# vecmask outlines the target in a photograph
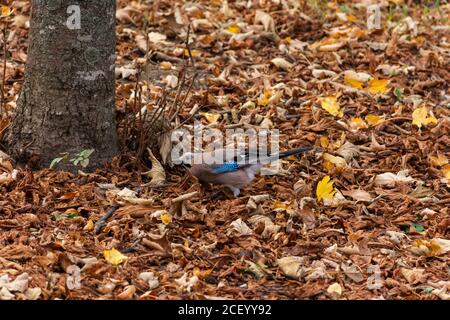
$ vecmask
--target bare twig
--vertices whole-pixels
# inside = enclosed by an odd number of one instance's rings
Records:
[[[106,224],[106,222],[113,214],[119,207],[118,206],[114,206],[108,210],[106,214],[95,223],[94,232],[94,234],[99,234]]]
[[[198,195],[198,191],[195,191],[190,193],[182,195],[176,198],[171,200],[172,203],[182,202],[183,201],[191,199],[196,196]]]
[[[3,55],[4,55],[3,64],[2,84],[1,89],[1,95],[0,114],[0,118],[3,114],[4,110],[6,110],[5,105],[5,90],[6,72],[7,52],[7,38],[6,40],[7,32],[7,25],[4,26],[3,33],[4,50]]]

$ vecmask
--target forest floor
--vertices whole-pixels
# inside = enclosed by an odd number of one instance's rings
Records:
[[[106,167],[94,173],[75,174],[47,169],[35,172],[17,167],[4,154],[0,154],[0,300],[5,299],[318,299],[450,299],[450,163],[450,35],[450,5],[431,0],[428,5],[387,0],[368,14],[367,2],[328,1],[157,1],[148,6],[145,1],[120,1],[117,13],[117,109],[123,152]],[[153,180],[166,180],[160,187],[150,183],[149,174],[140,174],[130,142],[141,139],[126,126],[127,119],[135,119],[140,106],[155,108],[157,98],[167,94],[169,102],[184,80],[181,95],[187,97],[174,121],[192,126],[195,120],[220,131],[230,127],[279,129],[281,150],[310,144],[316,148],[301,157],[281,161],[278,175],[260,176],[237,197],[214,197],[220,186],[201,187],[182,167],[165,165],[162,171],[153,158]],[[2,18],[2,25],[8,24],[8,56],[5,88],[8,114],[13,112],[24,74],[30,11],[29,1],[14,1],[13,15]],[[95,230],[100,219],[113,207],[118,208],[101,229]],[[0,126],[0,136],[6,129],[11,118],[4,114]],[[151,161],[143,160],[142,171],[147,171]],[[190,22],[189,46],[185,43]],[[167,144],[159,152],[167,156]]]

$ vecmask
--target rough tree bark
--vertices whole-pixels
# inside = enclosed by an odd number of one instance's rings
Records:
[[[74,155],[85,149],[96,149],[90,157],[89,170],[100,166],[118,152],[115,118],[115,18],[116,0],[32,0],[30,35],[30,43],[23,87],[17,103],[17,108],[12,127],[5,138],[10,155],[20,163],[25,163],[31,159],[39,159],[39,167],[47,166],[64,151]],[[75,169],[71,163],[62,163],[57,167],[71,170]]]

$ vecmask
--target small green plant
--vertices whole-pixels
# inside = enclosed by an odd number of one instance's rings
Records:
[[[84,168],[88,166],[89,162],[89,158],[91,154],[96,150],[93,149],[86,149],[75,155],[75,158],[71,159],[70,162],[71,162],[76,166],[79,164]]]
[[[390,5],[388,8],[387,16],[386,18],[388,21],[392,21],[394,17],[395,11],[394,13],[395,9],[394,6]]]
[[[340,5],[339,8],[341,12],[348,14],[349,12],[350,11],[348,6],[344,4],[342,5]]]
[[[49,167],[51,169],[55,167],[56,165],[62,161],[67,161],[71,162],[74,166],[78,166],[79,165],[84,168],[88,167],[89,162],[89,158],[91,155],[95,150],[96,149],[86,149],[76,154],[73,158],[69,160],[70,154],[66,152],[62,153],[61,152],[61,157],[60,157],[53,159]]]
[[[407,17],[409,14],[409,9],[407,5],[406,4],[402,6],[402,9],[403,17]]]
[[[402,94],[402,90],[400,88],[396,88],[394,91],[394,94],[398,101],[401,101],[403,98]]]

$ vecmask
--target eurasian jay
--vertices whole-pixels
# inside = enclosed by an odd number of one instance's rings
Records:
[[[234,196],[238,196],[242,188],[251,183],[263,165],[292,155],[296,155],[304,153],[312,149],[311,147],[302,147],[266,156],[259,156],[258,152],[247,152],[235,155],[234,150],[230,152],[226,149],[220,149],[214,150],[214,156],[219,154],[223,155],[223,160],[218,163],[209,164],[203,163],[198,164],[198,161],[192,162],[196,159],[204,159],[205,155],[213,157],[212,152],[199,153],[184,153],[179,160],[191,165],[190,171],[192,175],[198,178],[200,182],[224,185],[232,191]]]

